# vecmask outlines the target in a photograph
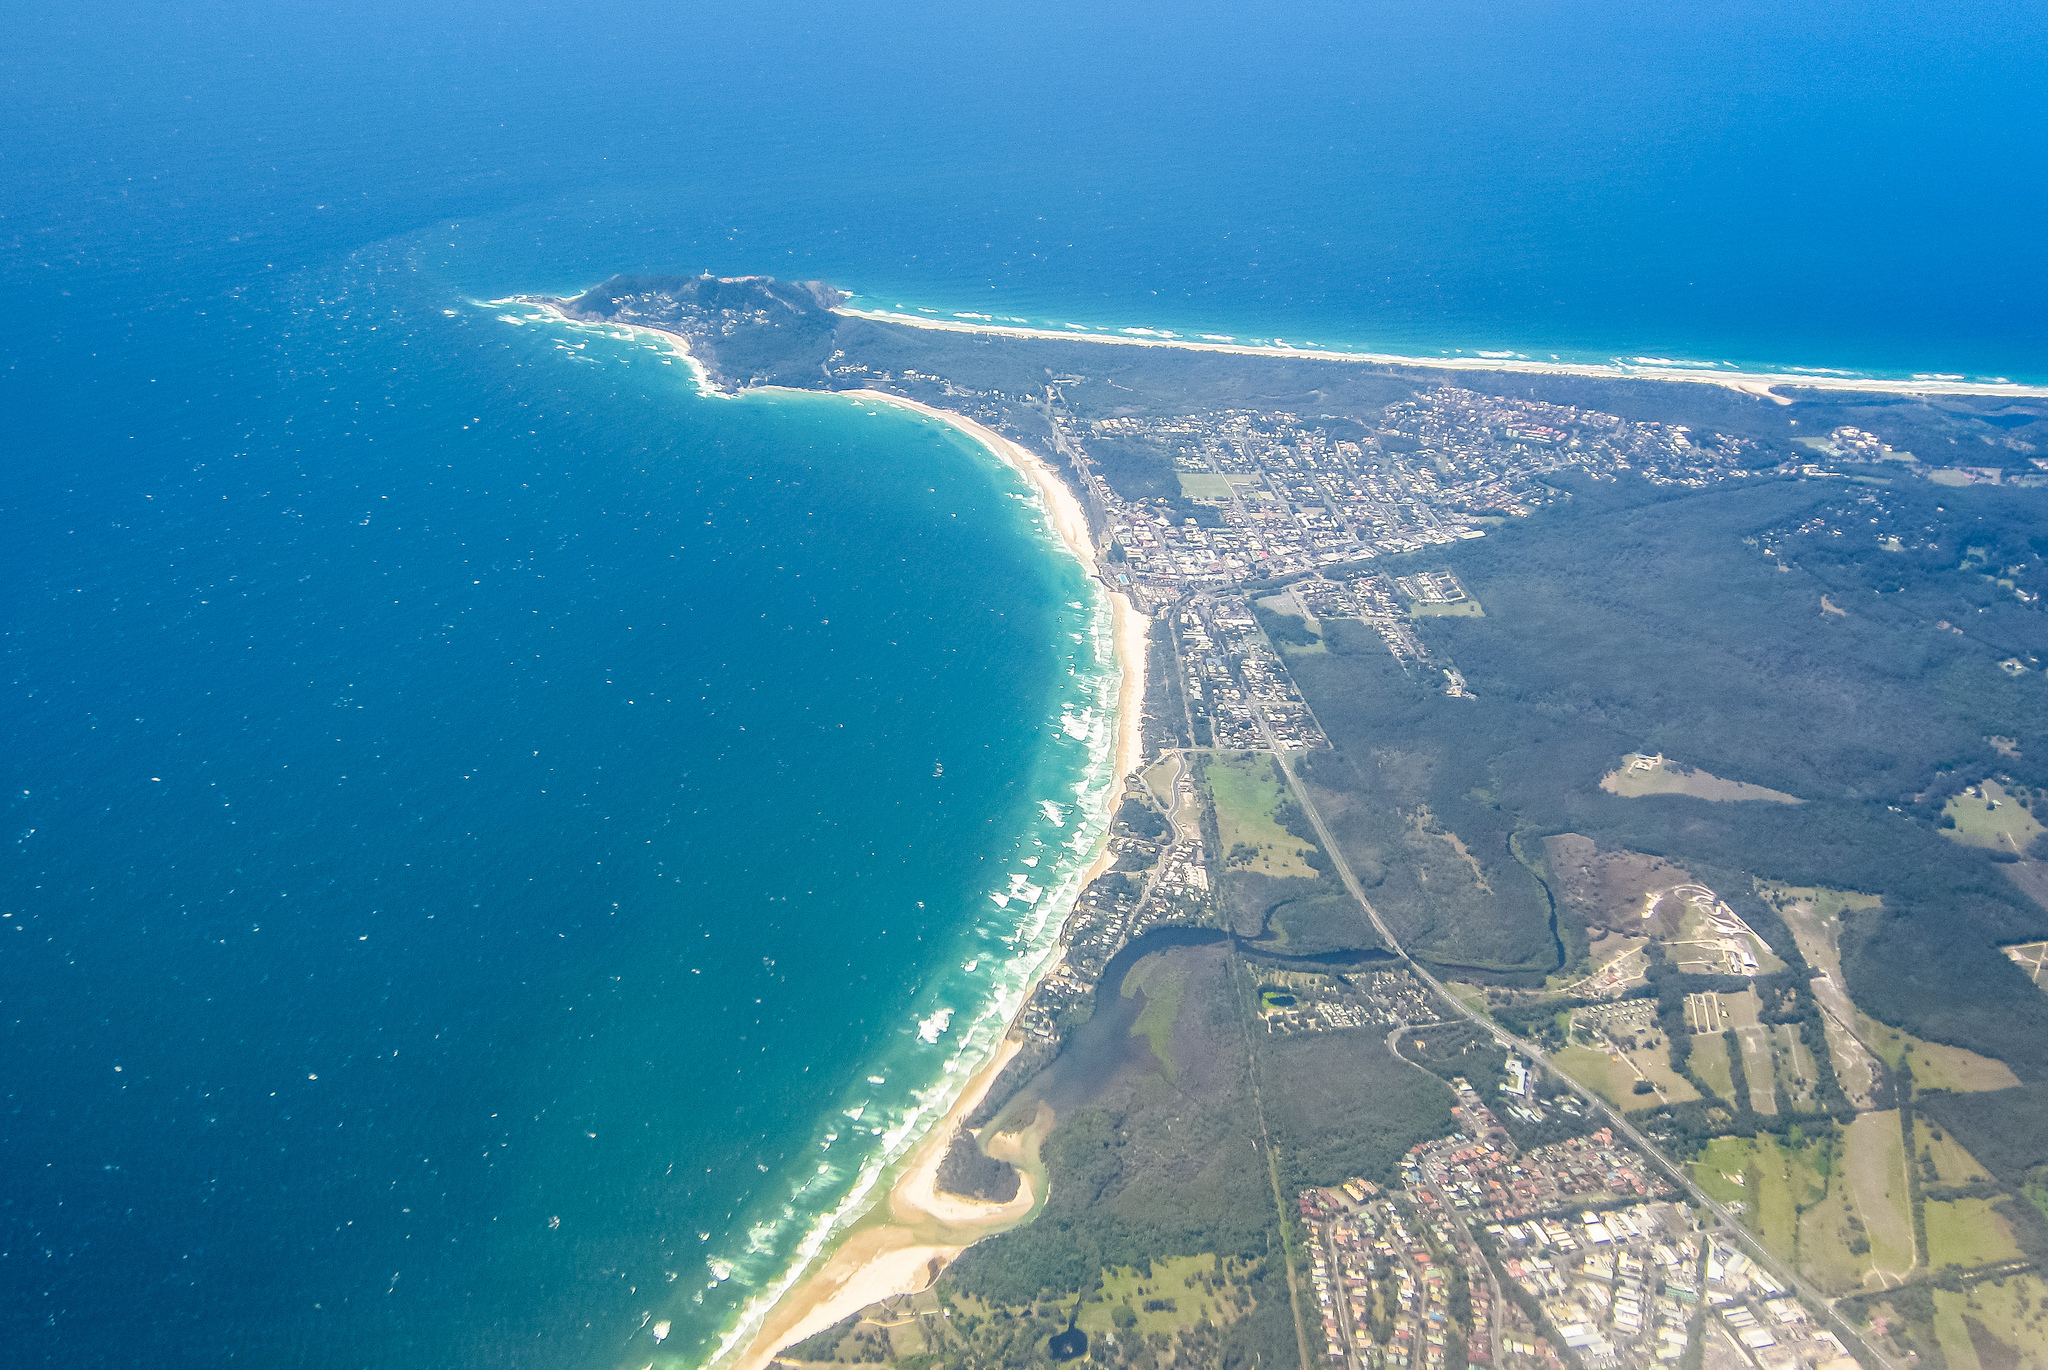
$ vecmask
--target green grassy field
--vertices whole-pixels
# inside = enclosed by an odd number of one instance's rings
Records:
[[[1828,1294],[1837,1296],[1861,1289],[1869,1260],[1850,1251],[1848,1244],[1858,1236],[1847,1220],[1855,1214],[1846,1197],[1845,1187],[1838,1178],[1826,1198],[1810,1206],[1800,1221],[1800,1269]]]
[[[1915,1115],[1915,1155],[1931,1154],[1942,1184],[1961,1184],[1988,1177],[1987,1172],[1953,1136],[1944,1132],[1938,1140],[1932,1135],[1936,1130],[1924,1116]]]
[[[2017,1257],[2020,1253],[2007,1223],[1991,1209],[1992,1200],[1967,1199],[1950,1202],[1929,1202],[1925,1204],[1929,1266],[1937,1270],[1951,1263],[1966,1267]]]
[[[2014,1087],[2022,1082],[2003,1062],[1957,1047],[1924,1041],[1898,1028],[1889,1026],[1857,1009],[1854,1013],[1855,1030],[1859,1038],[1892,1069],[1897,1070],[1909,1059],[1916,1089],[1972,1092],[1996,1090]]]
[[[1412,602],[1407,606],[1411,618],[1455,616],[1485,617],[1483,608],[1476,599],[1468,598],[1464,600],[1447,603],[1437,602]]]
[[[2014,1087],[2022,1082],[2003,1062],[1974,1053],[1962,1048],[1914,1040],[1910,1056],[1911,1066],[1916,1088],[1964,1092],[1996,1090]]]
[[[1758,1139],[1756,1157],[1751,1172],[1756,1190],[1755,1226],[1768,1248],[1782,1258],[1791,1259],[1795,1252],[1795,1235],[1799,1206],[1823,1196],[1826,1187],[1812,1167],[1807,1149],[1783,1147],[1773,1137],[1765,1136]]]
[[[1822,1149],[1812,1145],[1791,1147],[1766,1134],[1755,1138],[1727,1137],[1715,1139],[1690,1167],[1695,1181],[1717,1200],[1744,1204],[1744,1222],[1776,1254],[1789,1261],[1796,1254],[1801,1206],[1817,1205],[1829,1192],[1829,1184],[1818,1168]]]
[[[1985,797],[1980,799],[1966,794],[1953,797],[1944,808],[1944,817],[1955,819],[1955,827],[1942,829],[1952,839],[1966,845],[2023,852],[2044,829],[2029,811],[2012,798],[1994,781],[1987,780],[1980,786]]]
[[[1996,1284],[1981,1284],[1964,1293],[1935,1290],[1935,1330],[1949,1370],[2048,1370],[2048,1312],[2044,1312],[2043,1300],[2048,1298],[2048,1285],[2035,1275],[2018,1275]],[[1978,1340],[1982,1337],[1987,1354],[1979,1355]]]
[[[1582,1045],[1574,1044],[1550,1055],[1552,1064],[1614,1105],[1624,1108],[1635,1106],[1631,1099],[1629,1082],[1634,1077],[1626,1068],[1612,1061],[1606,1052]],[[1621,1080],[1616,1076],[1627,1076],[1627,1081]]]
[[[1209,473],[1184,473],[1178,473],[1178,479],[1183,495],[1188,498],[1226,500],[1233,498],[1234,490],[1230,478],[1225,475]]]
[[[1242,846],[1257,850],[1247,869],[1278,877],[1316,878],[1317,872],[1301,858],[1307,845],[1273,821],[1284,794],[1284,784],[1273,761],[1262,753],[1215,753],[1211,757],[1204,775],[1215,807],[1220,839],[1226,855]]]
[[[1167,958],[1152,956],[1143,960],[1126,976],[1122,989],[1123,997],[1132,997],[1142,991],[1146,1001],[1131,1031],[1133,1036],[1145,1036],[1169,1081],[1178,1083],[1178,1071],[1171,1047],[1173,1022],[1179,1011],[1183,987],[1183,975]]]
[[[1755,1150],[1750,1139],[1739,1137],[1721,1137],[1713,1140],[1689,1167],[1695,1182],[1715,1200],[1725,1203],[1741,1203],[1749,1207],[1754,1198],[1743,1180]]]
[[[1914,1246],[1904,1168],[1904,1149],[1898,1113],[1894,1110],[1859,1115],[1848,1129],[1843,1164],[1849,1197],[1865,1227],[1871,1246],[1870,1258],[1877,1269],[1902,1275],[1913,1267]]]
[[[1133,1330],[1142,1334],[1175,1332],[1207,1317],[1220,1325],[1237,1317],[1235,1305],[1206,1291],[1198,1281],[1191,1286],[1190,1279],[1203,1273],[1214,1274],[1214,1257],[1208,1255],[1155,1260],[1149,1279],[1130,1268],[1121,1268],[1105,1273],[1100,1303],[1092,1298],[1082,1306],[1077,1326],[1091,1333],[1111,1331],[1113,1309],[1127,1305],[1138,1319]],[[1171,1310],[1146,1310],[1147,1301],[1169,1301],[1175,1305]]]
[[[1724,1039],[1717,1034],[1695,1036],[1692,1040],[1690,1063],[1693,1074],[1700,1078],[1718,1097],[1732,1102],[1733,1091],[1732,1074]]]

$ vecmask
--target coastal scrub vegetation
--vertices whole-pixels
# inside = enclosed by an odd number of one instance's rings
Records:
[[[2048,782],[2048,621],[2023,587],[2048,572],[2048,498],[2042,494],[1774,480],[1704,491],[1584,484],[1557,506],[1446,551],[1457,577],[1495,611],[1488,618],[1430,619],[1414,626],[1434,657],[1456,660],[1474,698],[1446,697],[1439,680],[1396,662],[1363,624],[1325,621],[1327,651],[1288,663],[1334,746],[1301,767],[1349,862],[1413,955],[1465,977],[1535,988],[1566,960],[1567,936],[1554,936],[1539,839],[1576,832],[1606,851],[1631,851],[1792,884],[1860,891],[1882,902],[1843,913],[1842,967],[1857,1004],[1886,1023],[2006,1061],[2023,1080],[2048,1080],[2048,1001],[1996,947],[2048,932],[2048,916],[1987,852],[1951,842],[1937,825],[1952,796],[1991,777],[2026,790]],[[1617,757],[1634,751],[1677,755],[1709,772],[1800,797],[1800,805],[1719,803],[1678,794],[1623,798],[1599,788]]]

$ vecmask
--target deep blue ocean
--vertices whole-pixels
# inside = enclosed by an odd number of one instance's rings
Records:
[[[2036,6],[1469,4],[1267,6],[410,4],[48,6],[14,16],[0,63],[0,405],[0,678],[7,855],[0,916],[0,1333],[11,1365],[626,1367],[657,1356],[700,1365],[907,1144],[994,1036],[1050,936],[1058,889],[1098,833],[1107,663],[1098,598],[1012,473],[938,425],[816,396],[708,400],[646,344],[568,331],[486,303],[644,269],[823,277],[878,305],[1435,352],[1461,348],[2044,379],[2044,12]],[[1020,872],[1054,891],[1030,910],[986,898]]]

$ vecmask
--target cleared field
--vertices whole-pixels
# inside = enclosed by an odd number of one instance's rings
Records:
[[[1446,987],[1456,999],[1483,1015],[1488,1013],[1487,991],[1483,986],[1453,980],[1445,982]]]
[[[1225,475],[1209,473],[1184,473],[1178,473],[1178,479],[1183,495],[1189,498],[1227,500],[1234,497],[1234,489],[1230,478]]]
[[[1633,1072],[1624,1064],[1615,1061],[1604,1051],[1581,1045],[1573,1045],[1551,1054],[1550,1059],[1554,1065],[1617,1107],[1624,1109],[1641,1105],[1632,1094]]]
[[[1882,1022],[1851,1006],[1854,1032],[1870,1050],[1896,1071],[1909,1061],[1916,1088],[1974,1092],[2011,1088],[2022,1083],[2003,1062],[1957,1047],[1925,1041]]]
[[[1580,1023],[1581,1030],[1597,1036],[1593,1045],[1568,1047],[1572,1064],[1567,1067],[1574,1076],[1622,1109],[1641,1108],[1664,1102],[1688,1102],[1701,1097],[1691,1084],[1671,1069],[1667,1047],[1648,1045],[1662,1037],[1653,1030],[1631,1031],[1626,1021],[1610,1023],[1604,1030],[1598,1017],[1591,1014]],[[1636,1081],[1647,1080],[1652,1086],[1652,1093],[1636,1093]]]
[[[1812,982],[1817,997],[1827,1011],[1824,1025],[1835,1074],[1852,1102],[1867,1105],[1874,1083],[1874,1060],[1866,1047],[1848,1027],[1862,1018],[1844,992],[1838,949],[1842,913],[1878,906],[1879,897],[1822,887],[1760,885],[1761,892],[1777,907],[1809,965],[1825,973]]]
[[[2004,954],[2024,971],[2035,986],[2048,988],[2048,941],[2011,946],[2003,948]]]
[[[1693,1038],[1690,1064],[1693,1072],[1720,1098],[1733,1102],[1732,1074],[1723,1037],[1714,1035]]]
[[[1903,1277],[1914,1266],[1914,1248],[1900,1120],[1896,1110],[1858,1115],[1847,1130],[1843,1166],[1848,1195],[1871,1243],[1870,1261],[1874,1269]]]
[[[1950,1370],[2048,1370],[2048,1315],[2044,1315],[2043,1300],[2048,1297],[2048,1286],[2036,1275],[2017,1275],[1996,1284],[1975,1285],[1967,1294],[1935,1290],[1936,1333]]]
[[[1792,932],[1805,960],[1814,968],[1825,970],[1837,981],[1840,977],[1838,944],[1843,913],[1877,907],[1882,902],[1879,896],[1822,887],[1800,887],[1759,881],[1759,893],[1773,905]]]
[[[1955,827],[1941,829],[1951,839],[1967,845],[2021,852],[2045,829],[2029,811],[2012,798],[1995,781],[1985,780],[1975,794],[1966,792],[1951,799],[1944,808],[1944,820],[1953,818]]]
[[[1628,798],[1664,794],[1680,794],[1707,800],[1724,802],[1761,801],[1796,804],[1804,801],[1792,795],[1744,782],[1723,779],[1668,759],[1629,754],[1623,758],[1621,766],[1601,779],[1601,789]],[[1643,760],[1651,763],[1646,769],[1638,766]]]
[[[1573,1045],[1551,1055],[1552,1063],[1618,1108],[1625,1110],[1650,1107],[1660,1102],[1685,1102],[1698,1098],[1698,1092],[1670,1069],[1667,1055],[1662,1049],[1644,1048],[1615,1054],[1599,1047]],[[1654,1090],[1640,1095],[1633,1090],[1638,1079],[1648,1079]]]
[[[1446,603],[1440,602],[1411,602],[1407,607],[1411,618],[1451,616],[1485,617],[1483,609],[1476,599],[1468,598],[1464,600]]]
[[[1742,1203],[1746,1208],[1751,1206],[1753,1197],[1748,1187],[1746,1173],[1756,1150],[1750,1139],[1738,1137],[1715,1138],[1688,1167],[1695,1182],[1710,1196],[1722,1203]]]
[[[1309,846],[1277,824],[1274,817],[1283,799],[1284,785],[1273,760],[1261,753],[1218,753],[1211,756],[1204,775],[1215,809],[1226,861],[1234,859],[1244,868],[1275,877],[1316,878],[1317,872],[1302,859]],[[1251,853],[1249,862],[1242,860],[1246,852]]]
[[[1942,1184],[1961,1184],[1989,1177],[1987,1172],[1953,1136],[1943,1131],[1938,1138],[1934,1134],[1941,1131],[1929,1123],[1925,1117],[1915,1114],[1915,1155],[1931,1156]]]
[[[1093,1296],[1082,1304],[1077,1326],[1093,1334],[1113,1330],[1113,1310],[1127,1306],[1138,1319],[1133,1330],[1141,1334],[1172,1333],[1207,1318],[1220,1324],[1236,1319],[1236,1306],[1207,1292],[1193,1277],[1206,1273],[1214,1277],[1215,1258],[1207,1255],[1154,1260],[1149,1278],[1128,1267],[1105,1272],[1099,1303]],[[1147,1303],[1172,1303],[1171,1309],[1147,1309]]]
[[[1855,1254],[1849,1244],[1860,1239],[1858,1230],[1849,1223],[1855,1211],[1847,1199],[1844,1186],[1838,1176],[1827,1197],[1810,1206],[1800,1221],[1800,1269],[1829,1295],[1838,1296],[1860,1290],[1869,1266],[1868,1257]]]
[[[1181,763],[1176,755],[1169,756],[1142,771],[1142,777],[1148,790],[1170,812],[1175,805],[1174,783],[1179,773]]]
[[[1759,997],[1753,988],[1736,994],[1724,994],[1717,996],[1726,1019],[1723,1027],[1732,1027],[1739,1030],[1756,1028],[1759,1024],[1761,1008]]]
[[[1743,1205],[1743,1222],[1772,1252],[1789,1261],[1795,1257],[1801,1207],[1820,1203],[1828,1195],[1828,1182],[1820,1171],[1822,1151],[1816,1146],[1789,1147],[1765,1133],[1754,1138],[1726,1137],[1715,1139],[1689,1167],[1695,1182],[1717,1201]],[[1861,1272],[1849,1271],[1852,1284]]]
[[[1949,1202],[1927,1202],[1924,1207],[1928,1244],[1928,1266],[1938,1270],[1950,1264],[1968,1267],[2017,1257],[2021,1254],[2008,1224],[1992,1210],[1992,1200],[1966,1199]]]
[[[1671,1070],[1667,1048],[1646,1046],[1624,1049],[1624,1056],[1641,1076],[1650,1080],[1659,1094],[1649,1096],[1633,1095],[1630,1107],[1646,1106],[1651,1099],[1660,1097],[1665,1102],[1687,1102],[1700,1098],[1699,1093],[1690,1083]]]
[[[1757,1026],[1736,1028],[1736,1034],[1742,1053],[1751,1106],[1756,1113],[1775,1116],[1776,1111],[1774,1090],[1775,1076],[1768,1029]]]
[[[1772,1252],[1789,1261],[1794,1257],[1800,1209],[1825,1197],[1829,1184],[1816,1167],[1819,1148],[1785,1146],[1767,1134],[1757,1137],[1747,1179],[1753,1192],[1752,1225]]]
[[[1809,1107],[1813,1101],[1813,1091],[1817,1081],[1817,1071],[1811,1056],[1799,1036],[1798,1029],[1788,1024],[1763,1029],[1768,1033],[1777,1084],[1785,1089],[1797,1111]]]
[[[1933,1327],[1935,1337],[1948,1370],[1986,1370],[1978,1356],[1965,1317],[1966,1296],[1938,1290],[1935,1295],[1935,1315]]]
[[[1902,1045],[1906,1045],[1916,1088],[1970,1092],[1998,1090],[2018,1086],[2022,1082],[2003,1062],[1957,1047],[1922,1041],[1902,1034]]]

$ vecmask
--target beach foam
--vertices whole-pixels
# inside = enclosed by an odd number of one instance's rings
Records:
[[[798,1185],[783,1221],[794,1226],[808,1207],[813,1214],[795,1245],[761,1261],[756,1292],[741,1308],[706,1365],[753,1370],[790,1339],[875,1299],[913,1287],[959,1248],[918,1247],[919,1260],[863,1222],[886,1196],[952,1222],[1008,1223],[1028,1212],[1030,1201],[979,1214],[932,1196],[906,1200],[951,1133],[940,1122],[963,1105],[970,1082],[987,1079],[1003,1051],[1009,1026],[1038,979],[1058,959],[1058,934],[1084,887],[1100,870],[1121,775],[1136,758],[1134,703],[1142,694],[1143,631],[1123,601],[1092,582],[1061,619],[1076,629],[1071,666],[1047,723],[1052,731],[1082,747],[1079,759],[1047,761],[1052,792],[1032,801],[1039,820],[1012,836],[1012,854],[1028,851],[1037,884],[1012,871],[996,912],[976,915],[966,938],[975,954],[946,962],[919,996],[908,1038],[878,1057],[877,1075],[927,1082],[894,1105],[879,1105],[890,1122],[870,1138],[843,1197],[821,1212],[816,1202],[844,1172],[821,1165]],[[849,392],[847,399],[911,409],[963,431],[1028,482],[1027,507],[1048,549],[1091,572],[1093,549],[1078,502],[1034,454],[959,416],[879,392]],[[843,1101],[827,1114],[820,1133],[838,1125],[852,1101]],[[947,1052],[933,1073],[928,1059],[933,1048]]]
[[[1164,330],[1125,329],[1120,332],[1073,332],[1055,328],[961,323],[892,312],[840,306],[836,313],[927,329],[1144,347],[1166,347],[1241,355],[1307,358],[1337,362],[1464,371],[1487,371],[1714,384],[1779,400],[1772,387],[1790,386],[1816,390],[1922,395],[2048,396],[2048,386],[2019,385],[2001,377],[1983,380],[1919,372],[1909,379],[1861,376],[1830,370],[1745,371],[1724,363],[1645,357],[1619,358],[1607,363],[1542,361],[1497,352],[1432,357],[1290,345],[1275,337],[1269,345],[1184,339]],[[1065,329],[1081,329],[1091,326],[1070,324]]]

